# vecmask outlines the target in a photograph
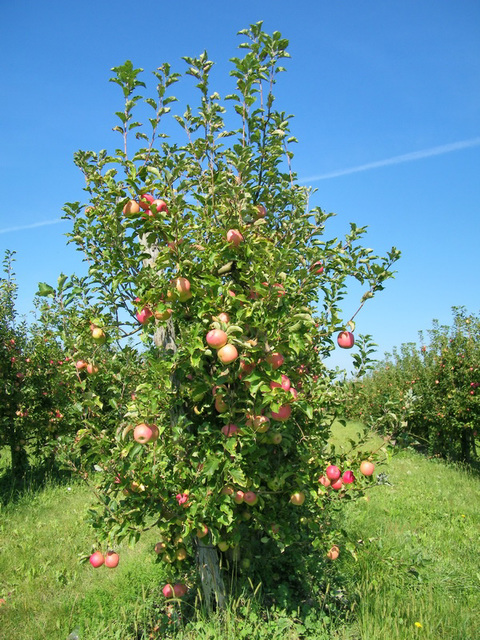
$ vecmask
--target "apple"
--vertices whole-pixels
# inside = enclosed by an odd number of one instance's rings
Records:
[[[166,551],[166,546],[165,542],[161,541],[156,543],[154,548],[155,552],[155,553],[160,554]]]
[[[252,506],[258,503],[258,497],[255,492],[251,491],[249,491],[244,494],[244,502]]]
[[[333,545],[327,553],[327,557],[331,560],[335,560],[338,558],[340,550],[338,546],[337,545]]]
[[[142,423],[135,427],[134,432],[134,438],[136,442],[143,444],[153,441],[157,440],[159,435],[157,425],[149,425]]]
[[[331,480],[335,480],[339,479],[341,475],[341,471],[338,467],[334,465],[329,465],[326,470],[326,474],[327,478]]]
[[[273,433],[271,437],[271,442],[276,445],[280,444],[283,438],[282,434],[278,432],[274,433]]]
[[[144,194],[140,196],[139,201],[139,205],[142,209],[147,210],[148,210],[150,206],[154,201],[154,197],[150,194]]]
[[[318,480],[320,484],[321,484],[325,487],[329,487],[331,484],[331,480],[326,476],[322,475]]]
[[[228,437],[234,436],[238,431],[239,430],[237,425],[233,424],[228,424],[223,426],[221,430],[224,435]]]
[[[241,561],[241,565],[242,569],[248,570],[250,568],[251,564],[251,562],[249,558],[243,558]]]
[[[106,336],[104,332],[101,328],[97,327],[95,327],[92,331],[92,337],[94,341],[100,344],[104,343],[106,339]]]
[[[344,472],[342,476],[342,480],[344,484],[350,484],[355,482],[355,477],[352,471],[348,470]]]
[[[220,413],[225,413],[223,412],[227,411],[228,407],[227,403],[224,401],[223,396],[220,395],[215,398],[215,406],[216,410]]]
[[[125,216],[132,215],[136,214],[140,212],[140,207],[138,203],[134,200],[129,200],[123,209],[123,213]]]
[[[289,391],[293,398],[293,401],[296,401],[298,398],[298,392],[295,388],[291,387],[290,387]]]
[[[162,588],[162,592],[163,594],[166,598],[170,598],[174,596],[174,590],[172,586],[173,585],[167,584]]]
[[[244,240],[243,236],[238,229],[230,229],[227,233],[227,242],[234,244],[233,245],[233,246],[238,247]]]
[[[305,500],[305,495],[303,492],[299,491],[291,495],[290,500],[291,503],[298,506],[303,504]]]
[[[270,421],[268,417],[261,415],[254,417],[253,422],[253,427],[257,432],[261,433],[265,433],[269,429],[270,425]]]
[[[280,526],[278,524],[274,523],[272,523],[271,526],[272,533],[276,535],[277,534],[278,534],[280,530]]]
[[[271,365],[273,369],[277,369],[281,366],[282,366],[284,362],[284,358],[283,355],[277,352],[273,352],[268,355],[266,359],[269,364]]]
[[[240,370],[246,374],[247,375],[248,375],[254,370],[255,366],[255,362],[247,363],[245,360],[241,359],[240,362]]]
[[[339,479],[333,480],[331,485],[332,489],[338,491],[343,488],[343,483],[341,478],[337,478]]]
[[[88,364],[84,360],[80,360],[76,362],[75,366],[77,370],[82,370],[87,368]]]
[[[234,489],[231,485],[227,485],[223,487],[220,493],[223,495],[233,495],[234,491]]]
[[[186,559],[188,555],[186,549],[183,547],[182,547],[178,549],[175,554],[175,558],[180,561],[182,561]]]
[[[92,374],[98,373],[99,369],[97,366],[91,363],[89,363],[86,368],[87,369],[87,373]]]
[[[220,361],[224,364],[228,364],[234,361],[238,356],[238,352],[236,348],[233,344],[228,343],[218,349],[217,354]]]
[[[226,324],[228,324],[230,321],[230,317],[227,313],[223,313],[223,312],[218,315],[218,319],[222,322]]]
[[[105,562],[105,566],[109,568],[114,568],[118,566],[119,562],[119,555],[116,553],[112,551],[108,551],[104,561]]]
[[[164,321],[168,320],[171,317],[172,313],[172,309],[166,309],[163,311],[156,311],[154,312],[154,316],[157,320]]]
[[[89,561],[94,568],[97,568],[103,565],[105,560],[103,554],[99,551],[97,551],[90,555]]]
[[[360,467],[360,472],[365,476],[372,476],[374,472],[375,466],[372,462],[365,460],[361,462]]]
[[[345,349],[349,349],[353,347],[354,345],[354,337],[353,333],[347,331],[343,331],[338,334],[337,338],[337,342],[340,347]]]
[[[238,491],[234,491],[232,495],[233,495],[234,502],[237,504],[239,504],[243,503],[245,494],[244,493],[242,490],[236,490]]]
[[[256,206],[257,212],[257,219],[260,218],[265,218],[267,214],[266,208],[261,204],[259,204]]]
[[[290,390],[291,384],[290,380],[286,375],[282,374],[281,379],[281,383],[279,383],[272,381],[270,383],[270,388],[272,389],[277,388],[281,388],[288,392]]]
[[[178,583],[174,584],[173,589],[175,597],[179,598],[184,596],[187,592],[188,590],[186,586],[182,583]]]
[[[321,274],[324,270],[324,266],[323,268],[322,262],[318,261],[311,265],[309,270],[315,274]]]
[[[183,301],[191,297],[191,292],[190,290],[191,286],[190,281],[186,278],[182,277],[178,277],[173,280],[173,285],[179,295],[179,299]]]
[[[227,551],[230,545],[229,544],[229,543],[223,540],[220,540],[217,545],[219,549],[223,552]]]
[[[155,199],[150,203],[148,216],[154,216],[156,211],[157,212],[164,212],[168,213],[168,208],[164,200],[159,199]]]
[[[219,329],[215,329],[208,332],[206,336],[206,341],[209,346],[215,349],[219,349],[225,345],[228,341],[228,337],[225,331]]]
[[[196,534],[198,538],[203,538],[207,535],[209,531],[207,526],[204,524],[202,524],[197,530]]]
[[[284,421],[288,420],[291,414],[292,410],[291,406],[287,404],[285,405],[280,406],[278,412],[271,412],[271,416],[273,420],[278,421]]]

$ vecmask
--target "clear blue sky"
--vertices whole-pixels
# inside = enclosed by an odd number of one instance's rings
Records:
[[[476,314],[480,309],[479,249],[480,231],[480,7],[478,0],[407,0],[397,1],[363,0],[241,1],[175,2],[110,0],[73,2],[21,0],[2,4],[0,35],[2,95],[0,102],[0,256],[6,248],[17,251],[16,273],[19,286],[19,311],[29,312],[39,280],[54,284],[59,273],[81,272],[80,254],[66,244],[67,222],[58,222],[65,201],[83,200],[83,178],[71,159],[77,149],[115,148],[113,112],[121,106],[120,90],[108,80],[111,68],[129,59],[148,74],[165,60],[182,71],[181,55],[196,55],[205,49],[216,63],[215,77],[220,94],[228,92],[228,58],[238,54],[238,30],[262,19],[266,31],[279,30],[290,42],[291,59],[277,86],[277,107],[295,116],[291,128],[299,140],[293,169],[318,190],[311,203],[338,214],[329,230],[333,237],[345,232],[350,221],[369,226],[367,244],[381,254],[394,245],[403,251],[396,278],[357,318],[357,332],[374,334],[381,355],[404,342],[417,340],[418,330],[429,328],[433,317],[449,325],[452,305],[464,305]],[[360,292],[354,288],[344,304],[346,319],[356,310]]]

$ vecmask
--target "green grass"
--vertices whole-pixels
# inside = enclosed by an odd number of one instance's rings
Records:
[[[418,637],[427,640],[478,640],[480,603],[479,534],[480,526],[480,478],[464,467],[449,465],[406,450],[378,468],[387,474],[390,485],[375,486],[368,491],[368,499],[349,504],[340,517],[356,559],[342,546],[340,557],[331,568],[337,574],[331,585],[342,586],[335,595],[341,603],[346,598],[353,613],[339,620],[331,613],[331,625],[306,607],[302,610],[264,609],[255,584],[219,615],[205,615],[192,594],[183,607],[184,619],[175,632],[172,626],[152,634],[152,639],[175,638],[179,640],[218,640],[247,638],[254,640],[407,640]],[[83,485],[51,482],[37,490],[25,486],[23,492],[12,494],[12,500],[0,509],[0,597],[6,600],[0,607],[0,639],[5,640],[65,640],[73,629],[79,628],[79,640],[147,640],[141,630],[152,629],[161,618],[165,623],[165,602],[159,591],[165,580],[162,567],[154,563],[150,550],[156,536],[150,531],[135,548],[120,548],[121,562],[117,570],[95,569],[78,561],[92,550],[93,535],[84,518],[92,496]],[[333,442],[338,447],[362,428],[358,423],[334,427]],[[361,448],[377,448],[382,441],[374,435]]]

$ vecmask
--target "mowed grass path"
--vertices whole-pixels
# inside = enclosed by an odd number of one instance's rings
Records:
[[[258,616],[250,621],[233,610],[221,621],[214,617],[178,632],[178,639],[237,638],[242,625],[256,630],[249,633],[250,640],[271,638],[325,640],[408,640],[415,637],[430,640],[480,640],[480,478],[463,468],[424,458],[413,452],[402,452],[378,467],[376,471],[386,473],[391,484],[373,487],[368,493],[368,499],[348,506],[341,523],[355,547],[357,559],[343,549],[336,565],[347,591],[356,597],[356,621],[322,634],[319,628],[313,635],[296,629],[294,620],[289,631],[277,636],[273,625],[262,624]],[[16,503],[0,509],[0,597],[6,600],[0,607],[0,640],[64,640],[75,627],[83,629],[79,640],[132,640],[138,637],[134,629],[147,628],[158,616],[158,605],[164,602],[160,592],[163,583],[162,566],[154,564],[151,551],[156,536],[152,531],[133,549],[121,548],[121,562],[117,570],[92,569],[89,564],[79,564],[79,556],[89,554],[94,537],[84,518],[92,497],[83,485],[48,486],[39,492],[27,494]],[[356,433],[361,425],[335,427],[334,440],[337,446]],[[377,448],[381,440],[376,436],[361,448]]]

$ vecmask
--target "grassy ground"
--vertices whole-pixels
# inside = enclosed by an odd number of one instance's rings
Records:
[[[389,484],[371,488],[367,500],[350,504],[341,519],[357,559],[343,549],[335,565],[342,588],[339,595],[352,603],[353,614],[346,623],[337,622],[327,630],[321,622],[278,609],[274,612],[264,612],[254,590],[235,601],[222,616],[204,616],[201,612],[173,636],[160,632],[151,634],[156,639],[171,637],[184,640],[266,639],[365,640],[478,640],[480,636],[480,570],[479,566],[480,478],[463,468],[424,458],[412,452],[404,452],[395,456],[379,470],[387,473]],[[141,629],[152,628],[159,617],[163,579],[161,566],[154,564],[149,551],[155,540],[152,533],[133,549],[122,548],[120,565],[117,570],[97,569],[78,562],[79,557],[90,552],[93,535],[83,519],[92,497],[82,485],[49,484],[39,491],[27,490],[20,498],[0,507],[0,599],[0,640],[65,640],[75,628],[79,629],[79,640],[135,640],[142,638]],[[361,428],[357,423],[345,427],[335,425],[334,441],[337,447]],[[377,448],[379,440],[373,436],[365,447]]]

